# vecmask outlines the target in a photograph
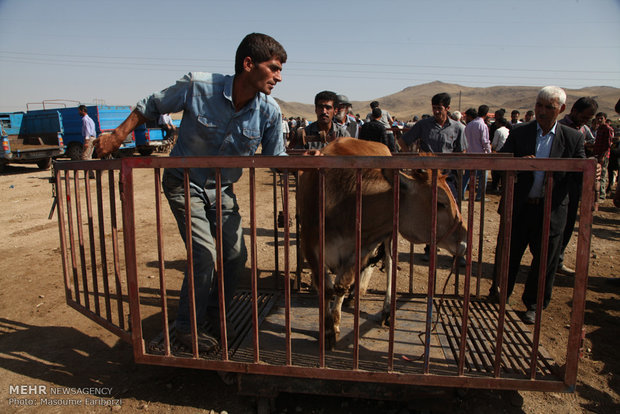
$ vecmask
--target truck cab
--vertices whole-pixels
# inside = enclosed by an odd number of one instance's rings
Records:
[[[46,113],[35,114],[22,112],[0,113],[0,137],[2,141],[2,150],[0,154],[0,172],[7,164],[26,163],[35,163],[41,169],[49,169],[54,158],[64,154],[64,148],[62,116],[58,111],[51,111]]]

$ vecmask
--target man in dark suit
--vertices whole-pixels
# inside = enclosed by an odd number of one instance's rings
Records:
[[[529,246],[533,258],[525,285],[522,300],[527,309],[523,317],[525,323],[534,324],[540,260],[544,207],[544,171],[522,171],[517,173],[514,191],[507,297],[512,293],[520,265],[525,249]],[[543,158],[585,158],[584,137],[580,132],[557,122],[558,115],[565,110],[566,94],[560,87],[548,86],[539,91],[535,107],[536,120],[528,123],[520,124],[511,130],[510,135],[500,152],[512,153],[516,157]],[[580,178],[577,173],[553,172],[552,204],[551,211],[543,310],[550,301],[561,246],[563,230],[566,222],[569,183]],[[490,292],[490,298],[498,298],[499,279],[497,258],[493,285]]]

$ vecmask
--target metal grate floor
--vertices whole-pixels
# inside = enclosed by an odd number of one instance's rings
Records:
[[[400,295],[397,302],[392,373],[423,374],[424,368],[427,297]],[[429,348],[429,368],[431,374],[458,375],[458,357],[463,302],[457,298],[434,299],[433,306],[433,322]],[[499,309],[499,305],[473,300],[470,305],[464,366],[466,375],[487,376],[494,374],[495,346]],[[291,296],[291,343],[292,365],[303,367],[319,367],[319,319],[317,294],[299,293]],[[388,372],[389,327],[379,325],[383,295],[369,294],[362,298],[360,305],[359,369],[371,372]],[[259,361],[264,364],[286,366],[285,308],[283,295],[273,292],[259,292],[258,301],[259,325]],[[529,327],[522,324],[515,312],[507,306],[505,318],[503,348],[500,365],[502,377],[525,379],[529,377],[532,346]],[[229,359],[236,362],[253,363],[255,356],[252,331],[251,292],[240,292],[234,297],[228,322],[234,327],[235,334],[229,338]],[[343,308],[340,334],[335,349],[326,351],[324,364],[328,368],[350,370],[354,367],[353,309]],[[555,362],[540,345],[537,360],[537,379],[560,379]],[[171,352],[174,356],[192,358],[191,351],[177,342],[173,325],[170,329]],[[165,355],[164,337],[160,334],[148,344],[147,353]],[[217,360],[221,358],[221,353],[200,354],[203,359]]]

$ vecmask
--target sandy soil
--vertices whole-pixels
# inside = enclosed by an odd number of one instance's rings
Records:
[[[130,346],[66,305],[56,218],[47,220],[52,202],[49,173],[29,166],[8,166],[0,178],[0,212],[0,229],[3,242],[0,246],[0,409],[4,412],[87,412],[116,411],[249,413],[256,409],[253,398],[238,395],[236,385],[225,385],[214,372],[134,364]],[[421,412],[506,413],[612,413],[620,411],[619,381],[620,363],[617,354],[620,344],[617,325],[620,314],[619,287],[606,283],[609,278],[619,276],[620,238],[620,213],[607,199],[594,216],[589,285],[585,320],[587,333],[583,357],[580,361],[577,390],[571,394],[477,390],[450,393],[450,402],[430,403],[425,399],[400,402],[308,396],[300,394],[283,394],[275,400],[276,412],[321,413],[392,413]],[[20,405],[9,398],[27,398],[10,392],[20,385],[72,388],[109,387],[109,401],[121,400],[121,407],[49,406],[36,408]],[[565,322],[568,318],[572,291],[570,278],[558,277],[552,303],[544,315],[544,323],[555,327],[543,335],[542,344],[560,364],[565,357]],[[484,293],[488,282],[498,218],[496,213],[498,196],[489,195],[485,233]],[[167,214],[164,229],[178,247],[168,252],[176,264],[176,280],[180,280],[183,254],[176,228],[165,205]],[[268,176],[259,177],[259,208],[270,206],[272,190]],[[82,395],[73,395],[66,398],[92,403],[106,400]],[[152,186],[152,176],[137,175],[137,185]],[[136,219],[138,230],[153,225],[149,218]],[[569,264],[574,264],[575,244],[574,239],[569,247]],[[518,290],[513,297],[512,305],[518,309],[520,294]],[[381,277],[377,275],[374,286],[382,290]],[[270,254],[259,247],[260,260]],[[270,229],[270,218],[266,217],[262,227]],[[418,264],[422,246],[415,246]],[[241,195],[240,203],[247,203],[247,195]],[[138,198],[137,203],[153,202]],[[269,262],[258,264],[268,269]],[[420,273],[428,269],[421,264]]]

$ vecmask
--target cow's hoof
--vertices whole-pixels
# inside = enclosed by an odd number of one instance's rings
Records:
[[[337,340],[337,334],[334,330],[330,330],[325,332],[325,345],[326,349],[330,350],[334,350]]]
[[[382,311],[381,314],[381,325],[390,327],[390,312]]]

